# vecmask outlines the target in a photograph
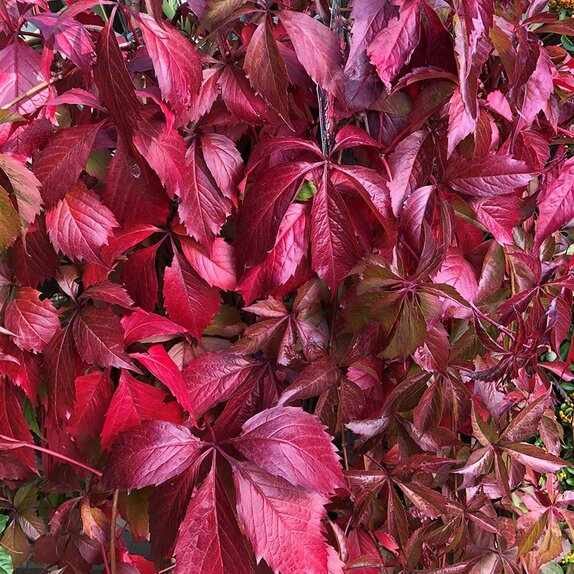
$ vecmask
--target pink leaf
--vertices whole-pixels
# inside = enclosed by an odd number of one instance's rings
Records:
[[[544,240],[557,230],[574,216],[574,158],[570,158],[564,164],[557,178],[545,187],[539,195],[537,201],[539,209],[539,214],[536,226],[535,241],[535,248],[540,247]]]
[[[49,44],[53,44],[54,49],[58,51],[65,57],[72,61],[75,65],[89,72],[91,67],[94,49],[89,33],[84,26],[66,13],[61,15],[56,13],[43,13],[28,18],[28,21],[38,27],[45,39]]]
[[[506,444],[504,449],[506,453],[526,466],[537,472],[543,473],[556,472],[565,466],[568,466],[568,463],[562,459],[543,450],[543,449],[527,443]]]
[[[21,39],[17,39],[0,50],[0,107],[4,107],[46,80],[42,72],[41,59],[40,53],[28,46]],[[37,92],[29,97],[24,97],[15,104],[9,107],[9,111],[24,115],[33,112],[48,101],[51,96],[51,90],[45,89]]]
[[[298,408],[278,406],[261,412],[250,419],[242,426],[242,434],[233,442],[239,451],[256,465],[272,475],[282,477],[294,485],[319,492],[328,493],[345,486],[340,462],[330,436],[326,434],[318,419]]]

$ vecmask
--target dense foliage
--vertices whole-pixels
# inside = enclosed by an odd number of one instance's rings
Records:
[[[568,2],[467,0],[337,0],[202,0],[146,2],[0,0],[0,533],[0,572],[10,572],[30,558],[57,572],[81,573],[103,564],[107,573],[243,574],[550,573],[567,567],[574,530],[574,474],[561,457],[572,458],[572,400],[571,344],[574,163],[566,145],[574,139],[574,64],[567,35],[574,34]],[[152,541],[149,556],[135,555],[129,539]]]

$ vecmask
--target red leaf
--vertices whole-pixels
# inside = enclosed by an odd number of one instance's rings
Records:
[[[236,520],[233,510],[223,486],[216,477],[215,464],[202,484],[193,494],[180,527],[175,549],[176,567],[175,574],[191,574],[207,572],[211,574],[248,574],[254,571],[252,560],[245,545],[244,539]]]
[[[158,291],[159,287],[156,269],[156,255],[160,244],[158,243],[138,250],[131,254],[122,266],[121,275],[121,280],[137,304],[144,309],[150,311],[154,310],[158,301]]]
[[[417,0],[403,0],[400,4],[398,17],[390,20],[387,25],[379,33],[374,40],[367,48],[367,52],[370,57],[371,63],[376,66],[378,74],[388,90],[390,90],[391,83],[404,65],[408,63],[419,41],[420,27],[419,4]]]
[[[545,108],[553,91],[553,70],[554,66],[546,50],[541,43],[537,46],[538,56],[535,69],[529,77],[525,85],[524,99],[522,105],[521,114],[523,118],[527,123],[531,123],[535,118],[539,112]]]
[[[114,156],[110,162],[105,185],[102,193],[104,202],[111,210],[120,224],[127,225],[136,223],[163,224],[167,218],[169,210],[169,202],[158,178],[147,166],[141,167],[130,155],[128,147],[120,136]]]
[[[90,190],[86,189],[83,183],[78,183],[66,193],[64,198],[60,201],[46,213],[46,224],[49,237],[56,250],[60,251],[72,259],[84,260],[94,263],[102,263],[100,251],[102,246],[108,243],[112,230],[118,225],[111,211],[101,204],[97,195]]]
[[[107,412],[102,433],[102,446],[107,449],[111,446],[118,434],[138,426],[143,420],[160,420],[178,424],[182,423],[182,413],[176,402],[166,403],[167,394],[156,388],[138,381],[126,371],[122,371],[120,377],[120,383],[114,394]]]
[[[84,307],[74,319],[72,326],[76,347],[82,358],[88,363],[105,367],[110,366],[122,368],[135,369],[128,355],[124,350],[122,330],[119,317],[107,306],[102,308],[90,307]]]
[[[24,443],[33,444],[33,439],[26,421],[22,413],[22,408],[19,402],[14,388],[7,381],[0,385],[0,434]],[[3,447],[0,451],[0,475],[3,479],[14,480],[28,478],[31,471],[37,473],[36,461],[33,450],[28,448],[9,448],[3,443]]]
[[[444,178],[446,184],[459,193],[476,197],[487,197],[513,193],[515,189],[526,185],[533,177],[532,170],[522,161],[517,160],[509,156],[502,156],[498,155],[479,158],[454,160],[449,163]]]
[[[257,92],[263,96],[266,100],[280,115],[286,122],[290,123],[289,115],[288,92],[289,79],[284,61],[280,53],[273,35],[272,29],[266,17],[260,23],[250,40],[245,57],[244,67],[251,84]]]
[[[144,13],[139,13],[137,17],[145,44],[152,60],[163,98],[169,102],[178,116],[184,114],[193,104],[194,96],[198,94],[201,86],[202,78],[200,61],[193,44],[180,33],[164,21],[161,26],[150,16]]]
[[[308,256],[310,237],[310,208],[308,204],[293,203],[288,208],[278,230],[275,244],[262,263],[246,271],[243,275],[236,289],[243,297],[246,303],[250,303],[255,299],[263,296],[269,293],[274,294],[279,289],[288,285],[290,279],[296,276],[297,272],[304,264]]]
[[[75,383],[75,394],[76,398],[74,410],[70,419],[68,427],[71,434],[76,437],[80,435],[99,436],[101,432],[104,421],[105,414],[111,400],[113,392],[112,382],[110,376],[109,370],[104,371],[96,371],[76,378]]]
[[[135,93],[133,84],[129,75],[113,29],[113,22],[109,21],[100,34],[96,49],[97,59],[94,69],[94,79],[100,93],[101,98],[109,111],[120,136],[118,146],[121,150],[121,143],[125,144],[134,153],[135,148],[132,142],[132,136],[141,118],[140,105]]]
[[[121,433],[115,440],[108,456],[102,479],[104,485],[109,488],[125,490],[160,484],[180,474],[192,465],[199,455],[203,443],[186,428],[169,422],[157,420],[144,420],[137,426]]]
[[[322,358],[310,364],[301,372],[297,378],[281,395],[278,402],[278,406],[282,406],[289,402],[299,399],[303,399],[319,395],[335,385],[341,374],[333,360],[330,358]]]
[[[328,184],[323,180],[313,200],[312,210],[311,251],[313,268],[325,282],[329,288],[333,297],[348,271],[356,264],[360,256],[360,250],[353,229],[349,214],[346,206],[338,192],[332,188],[328,189]]]
[[[535,243],[535,248],[539,248],[545,239],[567,222],[574,216],[574,158],[570,158],[564,164],[557,178],[544,188],[538,197],[537,201],[539,210],[539,214],[536,226]]]
[[[556,472],[565,466],[569,466],[567,462],[560,458],[544,451],[543,449],[527,443],[514,443],[505,445],[504,450],[512,457],[529,468],[537,472],[543,473]]]
[[[232,202],[220,193],[209,173],[205,162],[198,149],[198,142],[194,140],[186,155],[186,167],[187,171],[186,184],[180,195],[181,199],[178,208],[179,215],[189,234],[202,244],[206,246],[210,246],[231,212]]]
[[[243,161],[241,156],[236,148],[234,143],[227,137],[223,135],[214,133],[207,133],[200,136],[201,149],[204,160],[212,176],[224,197],[232,200],[235,205],[237,204],[237,197],[238,187],[243,169]]]
[[[193,405],[181,372],[177,367],[173,360],[161,345],[154,345],[148,349],[147,354],[143,353],[134,353],[131,356],[139,361],[168,388],[184,409],[191,413]]]
[[[147,161],[162,182],[171,198],[176,195],[183,196],[185,185],[186,166],[185,157],[185,147],[183,139],[177,130],[171,130],[167,132],[165,125],[158,122],[150,123],[140,122],[133,138],[134,144],[138,151]]]
[[[189,238],[180,237],[183,254],[192,267],[203,280],[210,285],[221,289],[230,291],[235,289],[236,283],[235,264],[233,246],[222,238],[215,238],[210,251]]]
[[[151,547],[152,555],[159,563],[164,558],[173,555],[172,549],[184,518],[194,485],[197,472],[197,464],[180,475],[158,486],[151,491],[149,498],[149,526],[151,537]]]
[[[29,227],[34,221],[41,210],[42,200],[39,190],[41,184],[31,171],[27,168],[25,164],[10,156],[0,154],[0,168],[7,177],[16,200],[23,235],[25,235]]]
[[[237,224],[237,239],[235,243],[235,251],[240,268],[245,266],[250,267],[262,261],[269,250],[273,248],[281,222],[290,204],[298,193],[300,180],[311,167],[308,163],[287,163],[269,169],[257,179],[247,192],[239,213],[239,220]]]
[[[226,66],[218,79],[222,97],[230,113],[240,120],[250,124],[260,124],[268,119],[268,112],[267,107],[263,99],[258,96],[253,90],[244,75],[236,71],[229,66]]]
[[[437,283],[450,285],[455,288],[460,295],[466,300],[472,302],[475,298],[478,288],[478,281],[476,272],[468,260],[466,260],[458,248],[450,248],[438,272],[433,276],[433,280]]]
[[[275,407],[259,413],[243,424],[241,435],[233,442],[239,451],[256,465],[272,475],[282,477],[294,485],[319,492],[328,493],[345,486],[340,462],[330,436],[326,434],[318,419],[300,409],[292,407]]]
[[[60,129],[43,150],[35,155],[33,163],[33,171],[42,185],[42,196],[48,208],[62,199],[77,181],[82,171],[85,167],[97,134],[103,124],[99,123]]]
[[[184,378],[189,390],[193,407],[192,414],[199,416],[217,404],[227,399],[247,378],[256,363],[240,356],[228,353],[209,353],[194,360],[189,363],[183,373]]]
[[[234,464],[233,476],[237,492],[237,510],[242,524],[254,550],[257,562],[264,558],[274,572],[287,572],[291,574],[326,574],[329,553],[321,522],[326,515],[323,505],[328,501],[322,495],[292,486],[289,482],[279,477],[274,477],[249,464]],[[305,548],[305,553],[301,553],[301,548]]]
[[[317,20],[303,13],[286,10],[279,11],[279,17],[294,47],[297,58],[311,78],[324,89],[332,93],[337,93],[339,89],[339,83],[342,77],[341,64],[341,55],[337,39],[330,29]]]
[[[154,343],[170,340],[175,336],[182,333],[185,329],[166,318],[152,313],[147,313],[141,310],[137,310],[129,316],[125,316],[120,320],[124,331],[124,340],[126,347],[135,342]]]
[[[166,268],[164,276],[164,285],[163,290],[166,308],[170,318],[187,329],[194,338],[199,339],[204,329],[211,321],[219,309],[220,297],[217,289],[209,286],[193,271],[185,259],[175,252],[171,266]]]
[[[43,367],[47,377],[50,413],[56,416],[56,420],[67,421],[73,409],[75,398],[75,380],[79,372],[79,365],[80,361],[74,347],[74,340],[72,329],[69,325],[57,331],[46,348],[44,355],[44,362]]]
[[[67,13],[62,14],[52,13],[44,13],[28,18],[28,22],[33,24],[39,28],[46,41],[53,42],[53,47],[77,66],[87,71],[91,68],[94,47],[89,34],[85,27]]]
[[[5,311],[5,327],[15,334],[14,341],[19,348],[36,352],[42,351],[48,344],[60,325],[59,314],[50,301],[46,299],[40,300],[41,293],[30,287],[21,287],[16,289],[14,297],[8,304]]]

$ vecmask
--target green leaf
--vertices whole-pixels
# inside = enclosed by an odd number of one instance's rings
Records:
[[[18,114],[10,112],[7,110],[0,110],[0,124],[17,122],[24,121],[24,118]]]
[[[44,440],[44,436],[41,431],[37,420],[35,411],[31,403],[27,397],[24,408],[24,417],[33,433],[40,438]]]
[[[3,547],[0,547],[0,574],[13,574],[14,570],[11,556],[9,555]]]
[[[313,184],[315,183],[305,180],[298,193],[296,197],[297,201],[305,202],[312,198],[317,192],[317,187]]]
[[[0,534],[4,531],[8,522],[9,518],[9,516],[4,514],[0,514]]]

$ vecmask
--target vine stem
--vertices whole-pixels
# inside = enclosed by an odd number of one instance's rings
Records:
[[[29,448],[49,455],[79,467],[99,477],[102,477],[102,472],[79,461],[73,459],[65,455],[37,445],[26,443],[4,435],[0,434],[0,440],[19,445],[13,448]]]
[[[116,546],[115,543],[116,533],[117,513],[119,497],[119,490],[115,489],[113,497],[111,514],[110,535],[110,554],[111,574],[117,574]]]
[[[335,127],[332,122],[333,101],[333,97],[317,84],[317,94],[319,110],[319,120],[321,145],[323,154],[326,158],[331,152],[333,141]],[[340,0],[332,0],[332,4],[331,11],[329,28],[340,38],[342,33]]]

